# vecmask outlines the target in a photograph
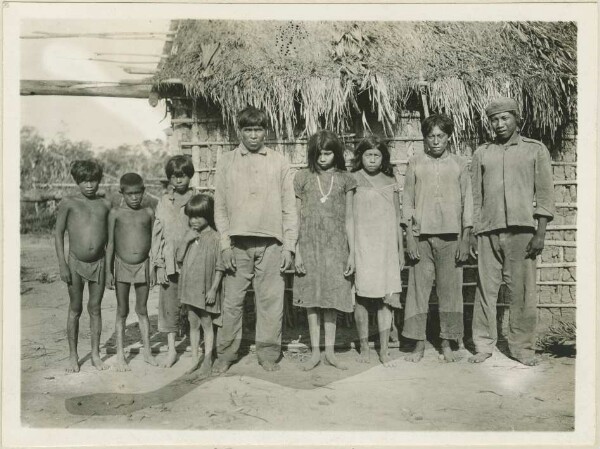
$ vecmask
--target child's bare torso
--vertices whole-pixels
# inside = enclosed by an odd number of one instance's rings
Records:
[[[149,208],[144,208],[137,210],[126,208],[117,209],[115,220],[114,237],[115,251],[119,258],[125,262],[131,264],[141,263],[148,258],[151,245],[153,216],[152,212]]]
[[[108,237],[108,232],[107,219],[110,209],[108,201],[102,198],[89,199],[87,198],[73,197],[69,199],[69,206],[66,226],[69,237],[69,251],[79,260],[85,262],[94,262],[105,256],[105,249]]]

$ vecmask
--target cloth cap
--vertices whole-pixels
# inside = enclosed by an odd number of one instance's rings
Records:
[[[518,112],[518,107],[517,103],[514,99],[506,97],[501,97],[492,101],[487,107],[485,111],[487,116],[490,117],[495,114],[503,112],[511,111]]]

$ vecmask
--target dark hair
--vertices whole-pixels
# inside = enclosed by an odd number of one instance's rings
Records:
[[[167,178],[169,179],[175,174],[183,174],[191,178],[193,177],[195,170],[194,166],[190,157],[182,155],[178,155],[169,159],[165,166],[165,170]]]
[[[86,181],[96,181],[100,182],[102,178],[103,172],[102,168],[98,162],[92,159],[86,160],[76,160],[71,163],[71,167],[70,172],[73,178],[77,184]]]
[[[251,106],[248,106],[237,114],[237,120],[239,128],[259,126],[267,129],[268,122],[266,113],[264,111]]]
[[[327,130],[319,130],[309,138],[308,143],[307,157],[308,167],[311,172],[319,172],[318,160],[321,151],[331,151],[334,155],[334,166],[341,171],[346,171],[346,166],[344,154],[344,146],[335,133]]]
[[[421,124],[421,129],[423,137],[425,137],[437,126],[442,131],[450,137],[454,131],[454,123],[451,118],[444,114],[435,114],[430,116],[423,120]]]
[[[184,211],[187,216],[191,218],[202,218],[206,219],[210,226],[214,229],[216,229],[214,221],[214,200],[212,196],[205,194],[197,194],[192,196],[185,206]]]
[[[393,177],[393,167],[390,162],[391,158],[387,144],[381,140],[378,136],[368,136],[370,137],[363,138],[357,145],[355,149],[353,163],[353,167],[352,171],[355,172],[363,169],[362,158],[363,154],[368,150],[372,149],[376,149],[381,152],[382,156],[381,172],[388,176]]]
[[[131,172],[133,173],[127,173],[123,175],[120,179],[120,186],[121,188],[126,187],[135,187],[139,186],[144,187],[144,183],[142,178],[139,174],[135,173]]]

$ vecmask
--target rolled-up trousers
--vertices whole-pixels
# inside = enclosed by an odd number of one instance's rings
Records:
[[[525,257],[527,246],[533,236],[533,230],[519,228],[513,229],[510,228],[478,235],[478,265],[479,279],[475,300],[472,327],[473,339],[477,353],[492,353],[498,339],[497,328],[497,300],[502,280],[506,283],[510,305],[508,344],[512,356],[518,358],[530,356],[534,353],[537,318],[536,281],[536,260]]]
[[[275,238],[247,237],[236,237],[233,241],[233,251],[237,268],[234,273],[227,273],[224,279],[224,289],[222,309],[223,323],[217,339],[217,353],[219,359],[229,362],[237,360],[242,338],[242,321],[244,300],[248,289],[252,283],[255,292],[256,316],[256,324],[255,343],[258,362],[277,362],[281,352],[281,344],[284,292],[284,279],[280,269],[282,258],[282,246]]]
[[[456,234],[445,234],[443,235],[425,235],[419,236],[417,242],[420,258],[416,264],[409,269],[409,279],[405,310],[404,325],[402,335],[407,338],[418,340],[426,340],[426,324],[429,307],[429,301],[434,279],[436,283],[436,290],[439,302],[440,330],[440,338],[457,340],[463,337],[464,330],[463,319],[463,304],[462,287],[463,271],[456,261],[456,255],[459,243]]]

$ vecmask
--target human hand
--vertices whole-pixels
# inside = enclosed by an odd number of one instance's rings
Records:
[[[113,290],[115,287],[114,277],[113,273],[112,273],[108,271],[106,274],[105,279],[105,284],[107,289]]]
[[[168,285],[169,281],[164,267],[157,267],[156,270],[156,282],[159,284],[164,285]]]
[[[157,275],[156,270],[152,269],[150,271],[150,288],[153,288],[157,283]]]
[[[206,299],[206,304],[211,305],[212,305],[215,303],[217,294],[216,290],[211,289],[207,292]]]
[[[294,259],[295,266],[295,270],[297,274],[306,274],[305,266],[304,265],[303,260],[300,253],[298,252],[297,252]]]
[[[60,277],[62,281],[69,285],[72,283],[72,279],[70,270],[67,264],[66,263],[64,264],[60,264],[59,267]]]
[[[228,248],[222,251],[222,255],[223,263],[227,271],[234,272],[236,271],[236,264],[235,257],[231,248]]]
[[[457,249],[455,258],[456,258],[457,263],[461,264],[466,262],[468,258],[470,251],[470,243],[468,239],[461,239],[459,246]]]
[[[478,240],[476,235],[471,234],[470,238],[469,249],[470,256],[477,260],[478,254]]]
[[[288,250],[283,250],[282,253],[282,259],[280,267],[280,272],[284,272],[291,269],[292,265],[293,265],[294,259],[292,252]]]
[[[184,239],[186,242],[190,242],[198,238],[199,234],[197,231],[191,228],[189,228],[184,236]]]
[[[355,264],[354,255],[349,255],[344,273],[344,276],[347,277],[351,276],[355,271]]]
[[[535,234],[532,238],[528,244],[526,248],[526,258],[534,259],[541,254],[544,247],[544,237],[537,234]]]
[[[420,256],[415,238],[412,236],[408,236],[407,239],[407,252],[409,257],[413,260],[419,260]]]

